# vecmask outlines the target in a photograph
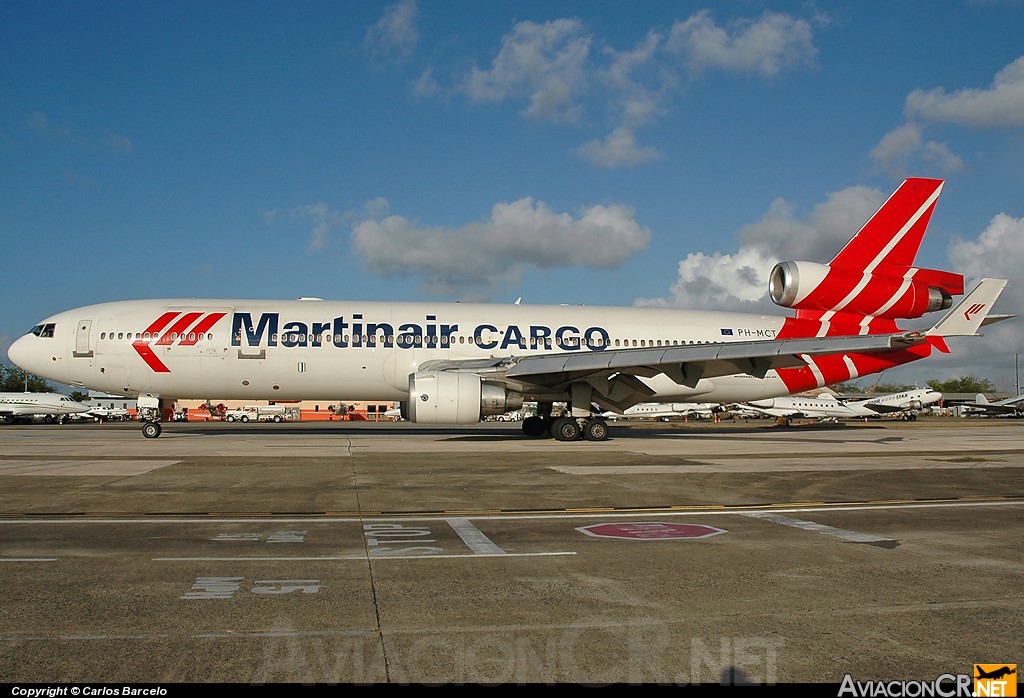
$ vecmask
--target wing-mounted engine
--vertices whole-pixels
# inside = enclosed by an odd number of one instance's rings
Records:
[[[496,415],[522,408],[524,395],[510,390],[501,382],[485,380],[474,372],[442,371],[422,371],[409,375],[409,400],[402,405],[402,416],[415,423],[432,424],[475,424],[488,415]]]
[[[868,272],[852,271],[820,263],[790,261],[777,264],[770,274],[769,289],[772,300],[778,305],[799,310],[828,311],[889,319],[920,317],[928,312],[947,309],[952,306],[952,296],[963,294],[964,276],[957,273],[892,265],[880,265]]]

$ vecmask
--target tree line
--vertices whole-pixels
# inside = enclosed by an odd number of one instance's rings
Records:
[[[989,380],[969,375],[945,380],[932,379],[926,382],[927,386],[940,393],[961,393],[966,394],[991,393],[995,391],[993,383]],[[829,387],[839,393],[855,393],[868,392],[880,395],[903,392],[917,389],[921,386],[902,384],[878,384],[866,390],[852,383],[841,383]]]

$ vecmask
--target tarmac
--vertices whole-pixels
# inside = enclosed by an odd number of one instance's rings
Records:
[[[158,439],[144,439],[138,423],[0,425],[0,683],[85,685],[235,683],[263,686],[277,684],[762,684],[921,681],[972,674],[975,665],[1021,662],[1021,619],[1024,615],[1024,421],[926,418],[911,422],[774,425],[771,421],[611,424],[607,442],[565,442],[524,436],[515,422],[443,428],[397,423],[330,422],[269,424],[168,423]]]

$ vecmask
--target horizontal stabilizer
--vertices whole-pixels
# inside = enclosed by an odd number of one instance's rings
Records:
[[[942,338],[952,336],[971,336],[976,334],[990,312],[995,302],[1008,282],[1004,279],[985,278],[925,334],[928,340],[941,351],[949,352]]]

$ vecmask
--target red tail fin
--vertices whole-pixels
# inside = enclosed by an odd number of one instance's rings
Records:
[[[916,318],[927,312],[949,308],[952,303],[952,295],[963,294],[963,276],[952,272],[912,267],[943,184],[943,180],[915,178],[906,180],[834,258],[829,264],[805,262],[785,262],[776,266],[771,275],[770,288],[773,300],[780,305],[798,310],[797,319],[822,323],[816,334],[849,333],[852,328],[864,333],[892,331],[898,318]]]
[[[913,264],[944,182],[938,179],[911,178],[905,181],[836,256],[830,263],[829,267],[869,273],[881,266],[894,265],[910,268]]]

